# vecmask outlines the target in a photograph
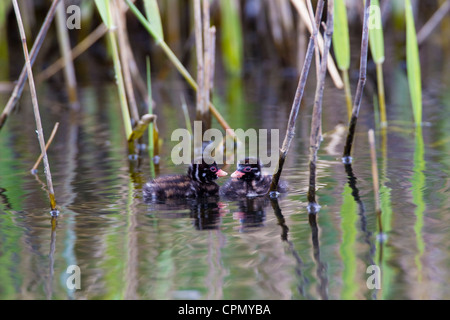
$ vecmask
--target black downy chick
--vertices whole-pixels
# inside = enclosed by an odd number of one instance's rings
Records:
[[[205,196],[211,196],[218,195],[219,187],[215,182],[216,179],[227,175],[226,172],[218,168],[216,162],[207,163],[203,158],[201,161],[195,161],[190,166],[186,175],[172,175],[159,177],[145,184],[143,188],[144,201],[171,198],[195,198]]]
[[[220,190],[220,195],[229,198],[256,197],[268,194],[272,179],[272,175],[263,175],[261,171],[261,165],[260,161],[254,158],[246,158],[242,161],[239,161],[237,165],[237,170],[232,174],[230,179],[224,183]],[[277,191],[281,193],[286,191],[286,187],[284,183],[280,183]]]

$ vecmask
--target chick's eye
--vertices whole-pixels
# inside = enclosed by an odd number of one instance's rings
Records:
[[[252,170],[251,167],[248,166],[244,168],[243,171],[246,172],[250,172]]]
[[[212,167],[211,166],[210,171],[215,172],[217,171],[217,167]]]

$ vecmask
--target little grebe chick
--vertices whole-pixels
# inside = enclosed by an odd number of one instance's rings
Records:
[[[254,197],[268,195],[272,179],[272,175],[263,175],[261,171],[261,165],[260,161],[254,158],[246,158],[242,161],[238,161],[237,170],[232,174],[230,179],[224,183],[220,190],[220,194],[225,197],[231,198]],[[286,192],[286,187],[284,183],[280,183],[277,192]]]
[[[145,184],[143,190],[145,201],[151,200],[171,198],[187,198],[218,195],[219,187],[214,181],[219,177],[226,176],[226,172],[218,168],[216,162],[210,162],[210,165],[203,159],[200,161],[195,161],[190,166],[186,175],[175,175],[159,177]]]

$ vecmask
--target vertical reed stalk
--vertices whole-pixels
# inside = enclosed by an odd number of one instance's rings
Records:
[[[128,105],[126,97],[126,92],[122,72],[122,68],[118,51],[115,32],[112,30],[108,30],[108,36],[111,46],[113,57],[114,66],[115,72],[117,79],[117,84],[118,88],[121,107],[122,114],[124,123],[126,138],[130,137],[132,131],[130,114],[129,113]]]
[[[204,92],[205,88],[204,81],[204,55],[203,48],[202,23],[203,23],[201,11],[201,0],[194,0],[194,9],[195,31],[195,43],[196,47],[197,67],[197,79],[198,89],[196,93],[196,121],[202,121],[203,119],[204,110],[203,106],[204,100]],[[203,130],[205,129],[204,126],[206,124],[203,124]]]
[[[303,66],[296,91],[289,118],[285,137],[280,152],[278,163],[274,173],[269,191],[272,196],[276,196],[279,181],[285,160],[293,138],[295,134],[295,125],[303,95],[314,51],[314,35],[311,34],[307,49]],[[316,7],[315,19],[314,23],[319,27],[324,5],[324,0],[319,0]]]
[[[115,73],[116,77],[116,83],[118,88],[118,92],[120,101],[121,111],[124,124],[126,138],[128,141],[131,136],[132,131],[131,122],[125,88],[122,71],[122,67],[120,59],[115,30],[113,27],[114,25],[114,18],[111,14],[111,3],[114,7],[113,10],[116,10],[115,2],[111,2],[108,0],[95,0],[96,5],[104,23],[108,29],[108,39],[112,53],[113,60]]]
[[[154,128],[154,124],[150,122],[148,129],[148,137],[149,141],[148,144],[148,148],[150,163],[150,167],[151,177],[153,178],[155,177],[154,154],[154,134],[153,130]],[[149,114],[153,114],[153,104],[151,82],[151,70],[150,59],[147,55],[146,61],[147,77],[148,104],[148,112]]]
[[[378,0],[372,0],[371,3],[372,10],[375,12],[375,16],[371,18],[373,22],[369,25],[369,45],[371,50],[372,58],[376,66],[377,81],[378,93],[378,97],[380,112],[380,125],[382,128],[387,126],[386,106],[385,101],[384,87],[383,74],[383,70],[382,65],[385,59],[385,57],[383,27],[381,19],[381,12],[380,5]]]
[[[41,151],[42,155],[43,153],[44,171],[46,176],[51,210],[52,215],[57,215],[56,204],[55,196],[53,186],[50,168],[46,151],[45,146],[44,135],[40,115],[39,108],[34,80],[32,70],[31,63],[28,51],[25,32],[23,25],[21,16],[17,0],[13,0],[13,4],[20,33],[22,41],[23,49],[24,54],[30,89],[36,125],[38,134],[38,138]]]
[[[210,102],[211,74],[214,67],[212,64],[211,52],[210,17],[209,0],[195,0],[194,3],[195,29],[195,35],[197,59],[197,81],[199,88],[197,92],[197,110],[196,119],[202,122],[202,130],[205,131],[211,127],[211,119],[208,106]]]
[[[7,103],[0,117],[0,131],[3,126],[7,118],[17,103],[22,93],[28,75],[27,70],[26,63],[23,67],[19,77],[10,98]],[[39,32],[34,43],[30,52],[30,59],[31,65],[33,65],[39,51],[55,14],[57,6],[61,0],[54,0],[47,14]]]
[[[215,26],[211,26],[209,29],[209,34],[210,58],[210,63],[211,67],[210,74],[210,98],[208,102],[209,104],[209,101],[212,101],[212,94],[214,86],[215,68],[215,61],[216,45],[215,47],[216,39],[216,30]]]
[[[406,52],[407,72],[410,95],[414,118],[416,126],[421,126],[422,122],[422,95],[421,70],[419,52],[414,19],[414,16],[410,0],[406,0],[405,4],[406,26]]]
[[[377,82],[378,92],[379,101],[380,113],[380,124],[382,128],[387,126],[387,117],[385,99],[384,83],[383,76],[383,72],[382,63],[376,63]]]
[[[66,15],[65,10],[64,1],[58,5],[56,13],[56,23],[57,35],[61,53],[64,61],[64,75],[68,94],[69,102],[72,108],[76,110],[79,108],[77,93],[77,84],[75,72],[71,50],[71,46],[68,31],[66,24]]]
[[[135,96],[132,81],[130,69],[128,62],[130,59],[128,54],[131,50],[128,50],[128,43],[126,39],[126,27],[125,12],[121,9],[124,5],[122,1],[116,1],[114,3],[113,9],[115,13],[115,20],[117,24],[117,29],[118,41],[120,49],[119,51],[123,73],[123,76],[125,88],[128,99],[131,116],[135,124],[137,124],[139,120],[139,115]]]
[[[355,96],[352,112],[352,116],[350,120],[348,133],[344,149],[343,156],[343,163],[351,163],[352,159],[350,155],[353,142],[358,117],[364,88],[366,80],[367,64],[368,47],[369,31],[368,25],[370,0],[366,0],[364,11],[363,29],[362,34],[361,46],[360,69],[359,79]]]
[[[202,0],[203,18],[203,39],[204,43],[203,48],[204,75],[204,86],[202,110],[203,114],[202,116],[204,124],[205,130],[209,129],[211,126],[211,118],[208,107],[210,101],[211,81],[210,77],[213,69],[214,69],[214,65],[212,65],[211,51],[210,30],[210,11],[209,0]]]
[[[320,66],[320,72],[316,88],[313,111],[311,128],[310,143],[310,157],[309,161],[310,173],[308,195],[308,207],[309,213],[313,214],[317,213],[318,208],[315,194],[316,188],[316,175],[317,153],[320,146],[321,139],[322,103],[325,84],[325,80],[327,69],[327,60],[330,48],[333,30],[333,21],[334,5],[333,0],[328,0],[327,13],[327,18],[324,42],[324,47],[322,59]]]

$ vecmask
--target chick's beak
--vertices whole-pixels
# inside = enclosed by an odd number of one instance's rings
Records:
[[[220,170],[216,172],[216,174],[218,177],[222,177],[227,175],[228,173],[220,169]]]
[[[238,179],[242,177],[245,173],[241,172],[237,170],[230,176],[233,178],[238,178]]]

